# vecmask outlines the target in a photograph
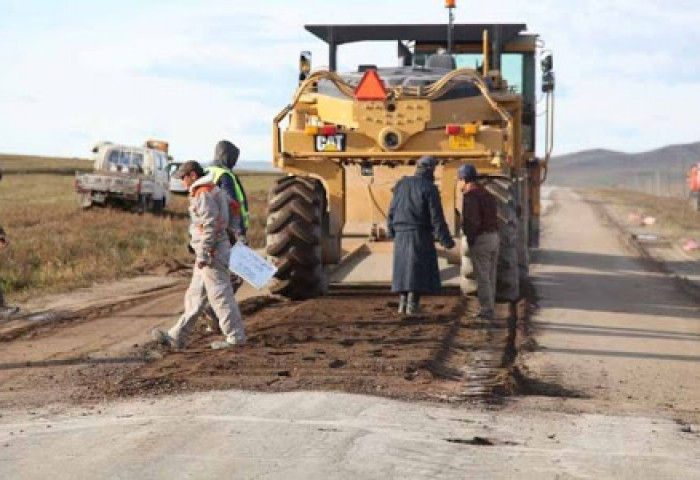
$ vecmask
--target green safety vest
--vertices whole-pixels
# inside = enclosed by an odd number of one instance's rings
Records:
[[[248,229],[250,224],[249,214],[248,210],[240,183],[236,175],[227,168],[218,166],[210,166],[205,171],[213,173],[214,183],[218,184],[221,177],[223,174],[229,175],[233,182],[235,190],[236,199],[238,202],[241,210],[241,214],[245,228]]]

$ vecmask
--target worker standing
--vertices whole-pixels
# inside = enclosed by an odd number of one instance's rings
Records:
[[[495,318],[495,297],[497,264],[499,249],[499,237],[497,231],[497,208],[496,199],[477,181],[478,177],[476,168],[469,164],[463,164],[458,170],[458,181],[459,187],[463,194],[462,217],[462,228],[467,240],[477,282],[477,292],[480,306],[480,310],[474,317],[491,319]]]
[[[237,219],[231,219],[234,231],[232,232],[235,236],[235,241],[240,241],[244,244],[247,244],[247,230],[250,224],[250,219],[248,203],[246,194],[240,179],[232,172],[239,158],[240,151],[234,144],[227,140],[223,140],[218,142],[215,148],[215,153],[214,160],[211,166],[206,169],[206,172],[212,174],[214,183],[227,193],[231,199],[237,202],[240,211]]]
[[[5,319],[9,318],[19,312],[19,307],[6,304],[3,292],[0,285],[0,318]],[[3,228],[0,226],[0,249],[6,249],[9,245],[9,241]],[[2,173],[0,170],[0,180],[2,180]]]
[[[414,176],[404,177],[396,184],[388,215],[388,231],[390,236],[394,238],[394,249],[392,291],[400,293],[399,312],[410,314],[419,313],[421,295],[439,293],[441,286],[435,239],[444,247],[449,249],[454,248],[455,244],[446,224],[438,190],[434,183],[434,171],[437,165],[436,159],[432,157],[422,157],[418,162],[417,168]]]
[[[225,341],[218,341],[211,344],[212,349],[219,349],[244,344],[246,340],[240,312],[234,296],[228,271],[228,264],[231,245],[226,230],[229,214],[228,198],[224,192],[217,187],[198,162],[189,160],[176,172],[176,176],[182,179],[189,191],[191,225],[190,230],[191,246],[195,253],[195,263],[191,282],[185,298],[185,311],[175,325],[167,332],[157,329],[153,329],[153,336],[159,342],[177,349],[183,348],[187,337],[208,301],[219,320],[219,326],[225,337]]]

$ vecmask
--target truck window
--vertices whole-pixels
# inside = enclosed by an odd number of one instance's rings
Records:
[[[107,158],[111,168],[119,169],[124,171],[130,169],[138,171],[142,171],[143,169],[144,158],[142,153],[124,149],[115,149],[110,151]]]
[[[505,53],[501,55],[501,73],[514,93],[522,94],[523,88],[523,55],[519,53]],[[474,53],[459,53],[453,55],[458,68],[468,68],[481,70],[483,63],[483,55]]]

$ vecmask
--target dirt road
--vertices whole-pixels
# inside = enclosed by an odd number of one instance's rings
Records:
[[[0,477],[5,478],[96,478],[628,478],[696,478],[700,463],[699,409],[695,404],[700,392],[700,313],[696,302],[677,292],[672,281],[648,270],[618,242],[616,231],[603,223],[593,208],[567,189],[554,192],[555,205],[546,216],[542,250],[532,271],[541,307],[533,320],[534,336],[518,359],[514,378],[504,377],[505,321],[491,325],[470,323],[464,316],[464,306],[452,296],[430,298],[424,315],[405,320],[394,313],[394,299],[377,294],[355,300],[341,293],[315,302],[246,304],[250,345],[236,351],[212,352],[205,348],[209,337],[197,332],[190,349],[169,355],[146,342],[149,327],[170,323],[181,308],[181,292],[176,290],[133,307],[35,332],[32,336],[1,343],[0,398]],[[526,395],[478,397],[515,382]],[[363,396],[329,393],[322,389],[374,395]],[[258,392],[206,390],[234,387]]]
[[[533,323],[536,333],[537,351],[527,355],[521,360],[540,384],[538,388],[545,393],[549,390],[558,397],[557,402],[578,410],[600,412],[659,414],[698,423],[700,419],[700,312],[698,301],[682,293],[666,275],[648,270],[635,254],[625,248],[614,228],[604,224],[596,210],[571,191],[560,190],[555,193],[557,209],[546,226],[546,247],[539,254],[532,274],[539,293],[541,310]]]

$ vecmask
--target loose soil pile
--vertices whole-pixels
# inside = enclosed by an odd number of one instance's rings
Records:
[[[490,351],[490,367],[500,367],[504,349],[491,343],[495,337],[484,333],[491,330],[498,332],[499,343],[505,348],[506,323],[490,325],[469,324],[462,300],[458,296],[428,298],[420,315],[403,316],[395,312],[397,305],[394,297],[374,296],[363,298],[333,296],[300,303],[274,302],[247,319],[248,345],[221,351],[210,351],[209,344],[213,337],[200,331],[186,350],[173,353],[165,352],[163,357],[132,372],[116,383],[104,382],[104,391],[120,396],[231,388],[263,391],[328,390],[379,395],[410,400],[432,399],[457,400],[469,398],[476,390],[464,384],[472,367],[484,369],[470,364],[475,352]],[[484,363],[484,355],[479,355],[480,362]]]
[[[192,391],[239,389],[270,392],[317,390],[379,395],[399,399],[462,402],[503,390],[508,378],[504,366],[509,360],[507,319],[486,323],[469,318],[464,300],[457,294],[425,298],[420,315],[406,316],[398,314],[396,297],[375,292],[336,292],[330,296],[303,302],[291,302],[268,297],[255,297],[242,303],[248,339],[248,345],[217,351],[210,350],[209,343],[221,337],[206,333],[202,321],[185,350],[173,352],[152,342],[142,342],[152,326],[170,324],[177,316],[182,301],[181,292],[169,292],[161,298],[151,299],[137,306],[126,306],[124,310],[105,313],[103,317],[55,323],[5,343],[9,356],[0,363],[0,406],[39,406],[54,403],[88,403],[125,397],[163,395]]]

